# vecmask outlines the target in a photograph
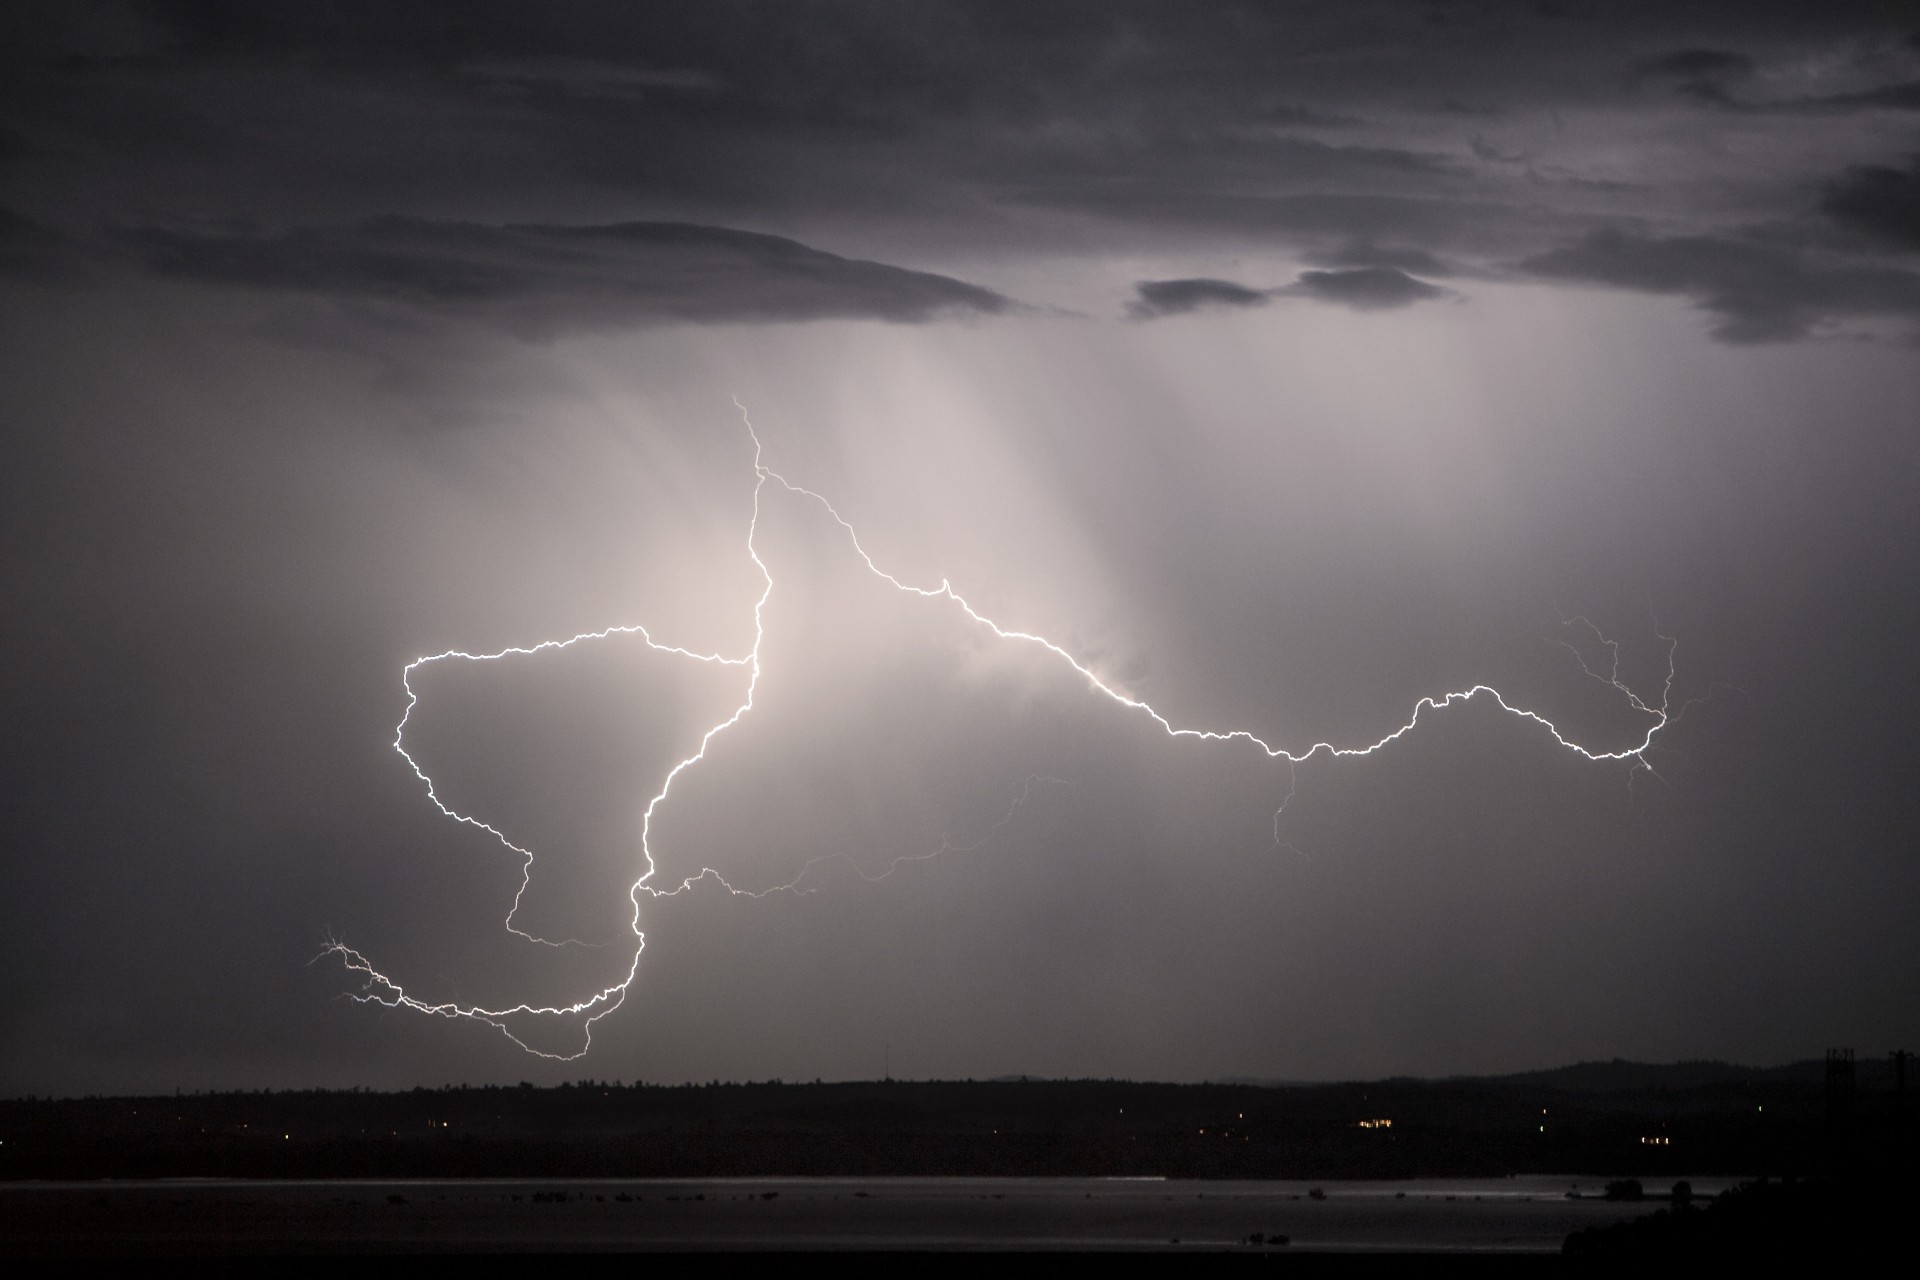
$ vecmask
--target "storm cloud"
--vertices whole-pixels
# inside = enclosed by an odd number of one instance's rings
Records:
[[[1714,331],[1722,340],[1739,343],[1786,341],[1805,337],[1836,321],[1862,317],[1895,317],[1909,322],[1920,319],[1920,275],[1893,268],[1824,261],[1811,254],[1762,242],[1702,237],[1655,238],[1605,230],[1527,261],[1523,268],[1538,276],[1685,296],[1717,318]]]
[[[1240,251],[1429,275],[1410,261],[1327,262],[1344,245],[1369,239],[1481,273],[1565,247],[1609,226],[1683,246],[1737,238],[1745,226],[1805,218],[1836,163],[1883,169],[1912,150],[1897,139],[1920,79],[1920,49],[1868,4],[1744,6],[1736,32],[1713,5],[1628,5],[1607,11],[1372,2],[1318,15],[1230,5],[1216,24],[1185,21],[1164,3],[1060,4],[1030,15],[993,2],[921,5],[911,20],[874,21],[860,4],[704,5],[696,15],[561,4],[539,18],[479,7],[452,24],[359,2],[303,14],[155,2],[104,7],[89,21],[30,4],[11,15],[3,124],[17,212],[80,239],[133,218],[177,238],[234,238],[233,219],[330,257],[385,252],[402,226],[445,278],[565,268],[454,259],[524,251],[543,229],[665,223],[743,229],[842,253],[847,230],[888,250],[846,255],[939,274],[1007,298],[1023,293],[971,269],[979,245],[1068,253],[1089,222],[1116,243],[1173,245],[1207,234]],[[605,253],[614,280],[582,305],[601,314],[786,316],[860,314],[895,319],[1003,305],[958,287],[810,268],[743,244],[697,252],[736,255],[707,306],[638,280],[649,269],[673,278],[691,247],[616,245],[607,231],[567,253]],[[1731,139],[1743,116],[1779,116],[1768,160]],[[1605,135],[1624,116],[1651,145],[1627,164]],[[749,302],[732,286],[755,273],[772,293]],[[1023,303],[1086,310],[1090,297],[1020,298]],[[1885,267],[1862,242],[1850,268]]]
[[[1128,315],[1135,320],[1147,320],[1210,309],[1243,309],[1264,306],[1275,298],[1297,298],[1340,305],[1358,311],[1390,310],[1426,300],[1452,296],[1452,291],[1417,279],[1394,266],[1371,266],[1340,270],[1317,270],[1302,272],[1293,284],[1263,290],[1223,280],[1205,278],[1141,282],[1136,285],[1136,299],[1129,304]]]
[[[1184,314],[1203,309],[1256,307],[1266,305],[1271,299],[1268,291],[1251,288],[1230,281],[1202,278],[1139,282],[1136,286],[1137,297],[1129,306],[1128,313],[1133,318],[1142,320]]]
[[[1394,267],[1377,266],[1339,270],[1301,272],[1296,283],[1278,292],[1284,295],[1334,303],[1363,311],[1393,309],[1449,295],[1450,291],[1417,279]]]
[[[45,279],[58,273],[58,266],[64,245],[60,236],[49,228],[0,206],[0,274],[20,279]]]
[[[1414,276],[1446,277],[1458,274],[1456,266],[1423,249],[1379,245],[1363,241],[1355,241],[1311,255],[1311,260],[1322,266],[1340,268],[1389,267]]]
[[[1744,55],[1724,50],[1695,48],[1677,51],[1649,59],[1641,68],[1644,74],[1689,78],[1714,77],[1738,78],[1751,75],[1755,69],[1754,60]]]
[[[1887,166],[1862,166],[1854,168],[1828,186],[1821,204],[1822,211],[1838,222],[1904,249],[1920,249],[1920,154],[1910,158],[1905,170]]]
[[[397,303],[422,310],[480,319],[526,337],[573,329],[643,324],[799,321],[850,317],[914,323],[951,315],[1005,313],[1015,305],[992,291],[941,276],[827,254],[785,238],[689,224],[640,222],[599,226],[485,225],[389,217],[340,228],[303,228],[261,237],[142,229],[122,237],[147,268],[164,275],[225,285]]]

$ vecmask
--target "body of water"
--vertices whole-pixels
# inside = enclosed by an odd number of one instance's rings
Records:
[[[1647,1188],[1657,1199],[1621,1203],[1602,1199],[1604,1180],[1530,1175],[1516,1178],[1321,1183],[1123,1179],[923,1178],[408,1180],[245,1181],[182,1180],[0,1184],[0,1236],[12,1252],[655,1251],[744,1250],[1206,1250],[1556,1252],[1569,1232],[1650,1213],[1664,1206],[1665,1181]],[[1696,1197],[1732,1186],[1732,1178],[1691,1178]]]

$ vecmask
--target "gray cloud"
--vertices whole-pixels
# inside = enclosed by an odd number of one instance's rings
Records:
[[[1856,108],[1871,108],[1920,111],[1920,80],[1911,80],[1852,93],[1805,100],[1801,105],[1812,110],[1827,109],[1844,110]]]
[[[1533,159],[1530,155],[1523,151],[1509,152],[1503,151],[1487,142],[1479,135],[1474,135],[1469,140],[1469,148],[1476,158],[1491,164],[1529,165]]]
[[[1435,277],[1447,277],[1460,273],[1455,265],[1424,249],[1374,244],[1363,241],[1355,241],[1309,255],[1311,260],[1322,266],[1341,268],[1372,267],[1392,267],[1407,273]]]
[[[1769,99],[1738,98],[1721,82],[1701,78],[1681,86],[1682,92],[1702,103],[1738,113],[1815,116],[1832,115],[1851,115],[1862,111],[1883,110],[1907,111],[1920,110],[1920,80],[1912,80],[1842,93]]]
[[[1305,128],[1342,129],[1362,126],[1368,122],[1353,116],[1336,115],[1293,104],[1276,104],[1265,110],[1264,119],[1276,125]]]
[[[1128,222],[1304,248],[1317,257],[1351,243],[1394,243],[1402,252],[1448,252],[1486,260],[1516,245],[1550,246],[1557,231],[1592,229],[1596,220],[1589,215],[1556,215],[1537,206],[1464,196],[1357,193],[1251,194],[1242,192],[1165,188],[1144,184],[1112,184],[1088,204],[1079,193],[1033,200]]]
[[[1203,309],[1240,309],[1264,306],[1276,297],[1299,298],[1341,305],[1357,310],[1386,310],[1453,295],[1451,290],[1422,281],[1393,266],[1366,266],[1347,269],[1302,271],[1293,284],[1269,289],[1259,289],[1229,281],[1207,278],[1139,282],[1127,312],[1132,319],[1147,320],[1184,314]]]
[[[1718,49],[1690,48],[1647,59],[1639,68],[1643,74],[1687,78],[1713,77],[1718,78],[1741,78],[1751,75],[1755,69],[1752,59],[1742,54]]]
[[[1823,212],[1848,227],[1909,250],[1920,248],[1920,155],[1914,156],[1905,170],[1884,166],[1858,166],[1827,186],[1821,207]]]
[[[1380,0],[1324,11],[1233,6],[1229,20],[1202,24],[1151,0],[1027,9],[990,2],[932,2],[887,22],[859,4],[703,5],[692,11],[557,3],[535,16],[470,6],[453,22],[435,8],[346,3],[311,12],[154,2],[107,22],[1,18],[8,67],[0,107],[15,208],[69,234],[132,209],[149,222],[355,225],[370,216],[444,220],[451,210],[533,225],[640,220],[773,228],[809,242],[824,228],[881,232],[893,261],[921,248],[1052,249],[1140,239],[1178,248],[1205,234],[1305,254],[1332,267],[1384,266],[1434,276],[1416,260],[1331,261],[1339,246],[1359,238],[1445,258],[1470,275],[1571,242],[1609,222],[1658,217],[1662,234],[1725,237],[1728,226],[1799,216],[1815,176],[1787,161],[1764,165],[1717,135],[1765,114],[1798,132],[1782,155],[1832,155],[1831,165],[1877,161],[1849,116],[1920,107],[1920,52],[1868,4],[1714,6],[1628,3],[1590,11],[1474,5],[1439,10]],[[1595,143],[1626,112],[1649,145],[1637,159]],[[1459,136],[1451,116],[1463,101],[1500,132]],[[869,300],[858,313],[919,313],[913,299]],[[657,314],[694,319],[698,305],[674,303]],[[812,311],[791,298],[775,314]]]
[[[1394,267],[1376,266],[1341,270],[1314,270],[1301,272],[1296,283],[1276,292],[1282,295],[1307,298],[1342,305],[1358,310],[1379,310],[1403,307],[1420,301],[1447,297],[1451,291],[1419,280]]]
[[[1670,83],[1672,89],[1697,103],[1738,110],[1744,107],[1733,95],[1730,84],[1751,78],[1756,70],[1753,60],[1745,55],[1719,49],[1689,48],[1658,56],[1642,62],[1636,69],[1639,75],[1647,79]]]
[[[829,254],[781,237],[690,224],[638,222],[596,226],[506,225],[386,217],[343,227],[305,227],[267,235],[139,229],[123,237],[147,267],[162,274],[214,283],[400,303],[413,308],[470,316],[529,337],[582,327],[612,327],[675,321],[698,323],[801,321],[826,318],[866,318],[920,323],[944,315],[1005,313],[1016,305],[998,293],[943,276]]]
[[[495,82],[515,92],[551,90],[570,97],[635,100],[664,92],[711,93],[725,87],[708,73],[691,69],[661,69],[587,57],[547,56],[486,58],[462,65],[460,73]]]
[[[18,279],[48,281],[66,276],[73,265],[70,242],[67,237],[54,229],[0,205],[0,274]]]
[[[1132,319],[1145,320],[1184,314],[1203,309],[1257,307],[1265,305],[1271,300],[1267,292],[1224,280],[1205,278],[1193,278],[1158,281],[1141,281],[1136,286],[1137,297],[1129,304],[1128,313]]]
[[[1920,320],[1920,275],[1891,268],[1830,262],[1791,247],[1717,237],[1652,237],[1606,229],[1525,261],[1522,268],[1540,277],[1593,283],[1686,297],[1718,318],[1714,333],[1723,340],[1738,343],[1782,341],[1808,336],[1825,323],[1851,317],[1888,315]]]

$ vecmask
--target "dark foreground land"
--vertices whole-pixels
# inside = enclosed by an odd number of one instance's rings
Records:
[[[788,1083],[632,1086],[590,1081],[553,1088],[459,1086],[388,1094],[334,1091],[232,1093],[0,1102],[0,1180],[195,1177],[255,1178],[506,1177],[1042,1176],[1303,1179],[1478,1177],[1551,1173],[1667,1180],[1683,1175],[1806,1176],[1821,1171],[1831,1140],[1822,1063],[1766,1070],[1707,1065],[1594,1064],[1514,1077],[1297,1086],[1059,1081]],[[1887,1131],[1895,1101],[1879,1063],[1862,1062],[1853,1124],[1866,1139]]]
[[[854,1251],[1235,1253],[1554,1255],[1569,1234],[1654,1212],[1655,1203],[1612,1203],[1595,1194],[1570,1200],[1560,1179],[1505,1179],[1329,1184],[1186,1180],[865,1178],[855,1179],[234,1181],[16,1185],[0,1189],[0,1204],[14,1221],[13,1249],[42,1255],[116,1254],[401,1253]]]
[[[1207,1251],[1268,1259],[1305,1253],[1535,1254],[1618,1261],[1745,1249],[1846,1250],[1909,1216],[1914,1192],[1898,1097],[1868,1062],[1855,1090],[1836,1100],[1819,1062],[1764,1072],[1705,1063],[1654,1068],[1615,1062],[1507,1078],[1305,1086],[1049,1081],[525,1087],[420,1089],[404,1093],[275,1092],[0,1102],[0,1255],[819,1250]]]

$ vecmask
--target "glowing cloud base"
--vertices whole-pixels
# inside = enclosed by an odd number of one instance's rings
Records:
[[[979,612],[946,579],[934,587],[912,586],[880,568],[861,543],[854,528],[822,494],[792,482],[765,464],[763,445],[743,407],[739,406],[754,448],[752,510],[745,547],[765,584],[754,604],[754,642],[747,654],[732,657],[661,644],[642,625],[619,626],[481,655],[455,649],[413,660],[401,673],[408,700],[392,744],[425,787],[430,801],[448,818],[488,833],[522,859],[522,880],[504,924],[511,933],[550,948],[584,943],[539,938],[514,923],[531,876],[534,854],[485,821],[453,809],[440,799],[433,781],[405,746],[405,733],[419,700],[411,676],[424,666],[454,660],[480,662],[535,655],[617,635],[640,637],[650,649],[693,661],[746,669],[744,698],[727,717],[705,730],[697,750],[673,766],[645,807],[641,828],[642,873],[629,890],[633,950],[626,972],[619,980],[571,1004],[498,1007],[421,1000],[373,965],[361,952],[340,942],[330,942],[318,958],[335,956],[351,971],[364,975],[362,990],[348,994],[354,1001],[491,1024],[529,1053],[561,1061],[577,1059],[591,1050],[593,1024],[619,1009],[637,977],[646,939],[640,925],[643,898],[671,898],[710,878],[731,895],[759,898],[783,892],[802,893],[801,882],[817,864],[847,857],[836,853],[810,860],[789,883],[758,891],[739,889],[710,867],[669,888],[651,884],[657,869],[650,841],[653,821],[681,775],[704,760],[713,741],[751,713],[760,680],[765,608],[776,584],[756,544],[763,495],[769,483],[818,505],[845,533],[851,549],[872,575],[904,594],[946,602],[1002,641],[1036,647],[1076,672],[1093,691],[1151,720],[1172,739],[1245,744],[1288,766],[1289,788],[1280,810],[1293,795],[1293,768],[1319,754],[1333,758],[1367,756],[1382,750],[1418,727],[1424,714],[1483,697],[1508,714],[1537,726],[1559,746],[1594,762],[1625,761],[1634,769],[1652,771],[1645,754],[1686,708],[1671,708],[1676,641],[1655,630],[1666,647],[1667,668],[1657,703],[1642,698],[1619,677],[1619,647],[1583,617],[1564,619],[1565,625],[1584,627],[1610,655],[1606,671],[1595,670],[1575,646],[1568,644],[1584,674],[1615,689],[1649,723],[1636,743],[1617,750],[1594,750],[1570,738],[1545,716],[1510,703],[1499,691],[1485,684],[1420,699],[1403,725],[1365,745],[1340,746],[1322,740],[1297,751],[1274,745],[1248,731],[1182,728],[1146,702],[1114,689],[1062,647],[1040,635],[1005,627]],[[574,1053],[552,1053],[531,1046],[511,1029],[513,1019],[544,1017],[580,1019],[583,1044]],[[884,871],[860,878],[878,881],[907,863],[977,849],[995,837],[1030,799],[1035,783],[1059,781],[1037,776],[1030,778],[1005,815],[978,841],[896,858]]]

